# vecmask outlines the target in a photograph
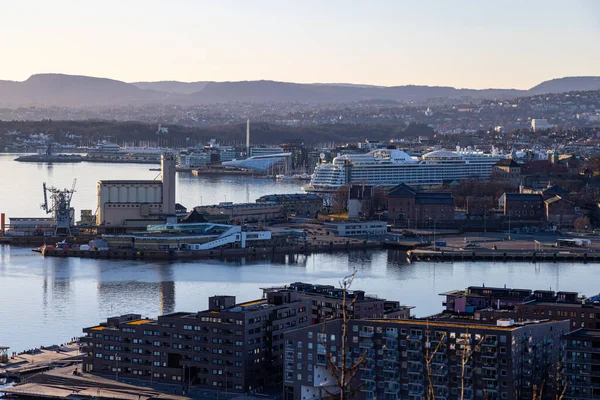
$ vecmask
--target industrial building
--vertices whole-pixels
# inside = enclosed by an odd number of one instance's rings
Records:
[[[98,207],[96,217],[96,224],[112,230],[123,230],[144,227],[150,224],[155,224],[171,220],[176,214],[175,204],[176,173],[176,158],[174,154],[166,153],[161,156],[161,172],[162,180],[119,180],[99,181],[97,185],[97,201]]]
[[[358,388],[355,399],[384,399],[388,400],[433,398],[440,399],[495,399],[536,398],[533,393],[543,387],[543,398],[554,399],[562,390],[561,376],[556,367],[561,359],[561,336],[569,331],[568,321],[532,321],[521,323],[505,320],[492,325],[458,320],[439,321],[433,320],[348,320],[346,343],[342,342],[341,319],[285,332],[284,389],[283,400],[305,400],[320,399],[341,392],[337,382],[339,377],[331,363],[340,367],[346,362],[350,364],[364,357],[351,382],[352,388]],[[342,355],[342,348],[350,350],[345,361]]]
[[[198,206],[193,209],[208,221],[221,223],[270,221],[276,219],[281,219],[285,217],[284,208],[281,204],[274,202],[240,203],[222,202],[217,205]]]
[[[286,215],[295,214],[299,216],[304,216],[313,218],[323,207],[323,199],[319,196],[315,194],[274,194],[262,196],[255,201],[258,203],[277,203],[284,207],[284,212]]]

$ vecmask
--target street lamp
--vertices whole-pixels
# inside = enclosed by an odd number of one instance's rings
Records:
[[[437,250],[436,243],[436,223],[437,221],[434,217],[433,220],[433,228],[434,226],[433,233],[433,237],[434,251]],[[429,220],[431,223],[432,218],[430,218]]]
[[[487,231],[487,205],[485,205],[484,208],[484,235]]]

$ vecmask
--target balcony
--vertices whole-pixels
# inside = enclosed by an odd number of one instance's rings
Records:
[[[425,391],[424,390],[424,385],[420,384],[410,384],[409,387],[409,396],[423,396]]]
[[[409,371],[408,376],[408,382],[412,384],[422,384],[424,383],[424,379],[422,374],[420,373],[410,373]]]
[[[374,342],[371,340],[364,340],[359,342],[359,348],[364,349],[370,349],[374,347]]]
[[[397,371],[398,367],[397,363],[384,362],[383,369],[384,372],[392,372]]]
[[[487,346],[496,347],[498,345],[498,341],[496,340],[485,340],[480,344],[483,346]]]
[[[386,351],[388,352],[384,352],[383,359],[384,361],[391,362],[397,362],[398,360],[399,355],[397,351]]]
[[[497,353],[495,352],[485,352],[481,354],[482,359],[492,359],[497,361]]]
[[[359,332],[359,336],[365,338],[373,338],[374,336],[374,331],[366,331],[362,330]]]
[[[482,378],[483,382],[483,386],[488,390],[493,390],[498,388],[498,382],[497,377],[495,378],[491,376],[483,376]]]
[[[413,361],[409,361],[408,364],[408,372],[420,373],[423,372],[423,364],[419,362]]]
[[[399,346],[397,341],[387,339],[384,345],[385,350],[386,349],[391,350],[397,350]]]
[[[437,376],[446,377],[448,374],[448,368],[444,367],[440,367],[434,368],[432,366],[431,371],[431,375],[433,376]]]
[[[398,382],[400,378],[398,372],[396,371],[392,372],[385,372],[383,375],[383,380],[387,382]]]
[[[362,363],[359,367],[360,370],[365,371],[373,371],[375,368],[375,363],[373,362],[364,362],[366,363]]]
[[[374,370],[372,369],[364,372],[361,376],[361,380],[366,381],[371,381],[375,380],[377,376]]]
[[[374,392],[377,390],[376,383],[373,381],[366,381],[364,385],[362,386],[360,390],[363,392]]]
[[[400,387],[397,383],[393,385],[386,385],[384,389],[384,393],[386,394],[395,395],[399,395],[400,391]]]
[[[384,338],[391,339],[397,339],[398,337],[398,332],[396,331],[385,331],[383,335]]]

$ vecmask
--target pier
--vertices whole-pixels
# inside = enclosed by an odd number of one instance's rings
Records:
[[[540,252],[532,251],[459,251],[430,250],[416,249],[407,251],[407,261],[412,262],[466,262],[470,261],[475,262],[487,261],[492,262],[550,262],[554,263],[561,262],[600,262],[600,252],[592,251],[544,251]]]

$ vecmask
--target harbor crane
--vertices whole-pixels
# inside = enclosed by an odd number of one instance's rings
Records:
[[[75,189],[77,180],[75,177],[71,189],[59,189],[55,187],[47,187],[46,182],[43,183],[43,187],[44,203],[40,206],[48,214],[53,214],[53,218],[55,223],[55,236],[71,236],[74,232],[74,210],[71,206],[71,202]],[[48,192],[50,194],[51,206],[48,202]]]

